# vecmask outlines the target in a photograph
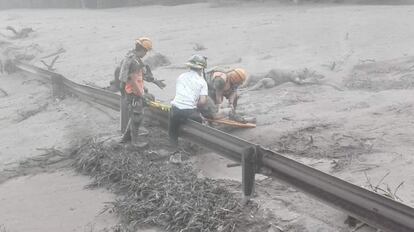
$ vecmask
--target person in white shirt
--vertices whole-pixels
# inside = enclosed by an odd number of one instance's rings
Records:
[[[186,64],[190,69],[190,70],[180,75],[177,80],[175,97],[171,103],[172,105],[169,117],[169,137],[171,142],[174,146],[178,146],[178,136],[179,128],[186,120],[190,119],[201,123],[202,121],[198,108],[206,104],[208,95],[208,87],[203,75],[203,70],[207,67],[206,57],[199,55],[193,55]]]

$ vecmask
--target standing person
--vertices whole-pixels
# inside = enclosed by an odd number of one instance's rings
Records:
[[[147,143],[138,141],[138,131],[143,118],[143,107],[144,85],[144,78],[145,66],[141,60],[152,48],[152,42],[149,38],[143,37],[135,40],[135,49],[128,52],[121,65],[119,77],[120,81],[121,99],[121,131],[123,132],[122,143],[131,140],[132,145],[140,147],[145,147]]]
[[[127,83],[130,78],[132,64],[137,68],[142,69],[143,77],[145,81],[153,83],[162,89],[166,86],[163,82],[163,80],[158,80],[153,77],[151,70],[149,66],[144,64],[142,60],[146,53],[152,49],[152,42],[149,38],[145,37],[141,37],[135,41],[135,48],[129,51],[128,52],[125,57],[122,61],[120,66],[116,68],[114,76],[116,77],[111,83],[114,89],[119,89],[121,96],[121,103],[120,101],[121,109],[121,133],[125,133],[129,117],[128,114],[128,104],[126,95],[125,91],[125,87]],[[125,140],[129,140],[128,135]],[[146,88],[144,87],[145,92],[147,92]]]
[[[178,146],[179,126],[184,123],[187,119],[191,119],[201,123],[201,116],[197,109],[206,104],[208,95],[208,86],[203,76],[203,72],[207,65],[206,57],[199,55],[193,55],[186,64],[190,70],[180,75],[177,80],[175,97],[171,103],[172,105],[169,117],[169,137],[171,142],[174,146]]]

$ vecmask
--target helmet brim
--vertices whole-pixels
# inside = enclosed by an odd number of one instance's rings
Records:
[[[135,39],[135,44],[138,45],[144,49],[148,52],[152,50],[152,44],[150,45],[146,44],[148,45],[143,44],[143,42],[138,39],[136,41]]]
[[[201,69],[205,68],[203,66],[188,62],[186,63],[185,64],[185,65],[191,68]]]

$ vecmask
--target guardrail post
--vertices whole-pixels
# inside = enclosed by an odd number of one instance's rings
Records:
[[[260,156],[259,151],[261,149],[257,149],[257,147],[248,147],[244,152],[242,156],[242,187],[243,193],[245,200],[247,200],[253,196],[254,192],[255,179],[255,175],[258,171],[260,166],[261,154]]]
[[[66,92],[65,87],[63,81],[64,77],[60,75],[55,75],[51,77],[52,91],[53,98],[54,97],[59,99],[63,99],[65,96]]]

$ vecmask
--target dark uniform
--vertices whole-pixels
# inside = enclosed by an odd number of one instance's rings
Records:
[[[124,134],[128,123],[129,118],[128,101],[125,89],[126,82],[128,81],[130,73],[130,67],[132,63],[135,59],[140,60],[140,58],[136,55],[135,50],[130,50],[126,55],[124,59],[121,63],[120,69],[119,70],[120,90],[121,94],[120,107],[121,120],[120,118],[121,129],[121,133]]]
[[[122,63],[120,71],[121,91],[121,130],[123,133],[123,140],[126,141],[131,139],[134,144],[138,143],[139,128],[143,120],[144,114],[144,104],[143,100],[144,88],[143,86],[145,66],[139,57],[136,56],[134,52],[130,52]],[[137,92],[133,89],[132,83],[130,83],[134,80],[131,79],[133,75],[137,75],[140,77],[138,85],[143,89]]]
[[[130,101],[126,95],[125,90],[125,86],[131,74],[135,71],[141,69],[143,70],[144,80],[150,82],[154,82],[155,80],[149,67],[143,63],[141,59],[136,54],[135,50],[130,50],[126,55],[120,66],[119,71],[120,90],[121,94],[120,106],[121,120],[121,132],[124,134],[128,123],[129,116],[128,103],[132,102]],[[147,92],[146,88],[144,92]]]

